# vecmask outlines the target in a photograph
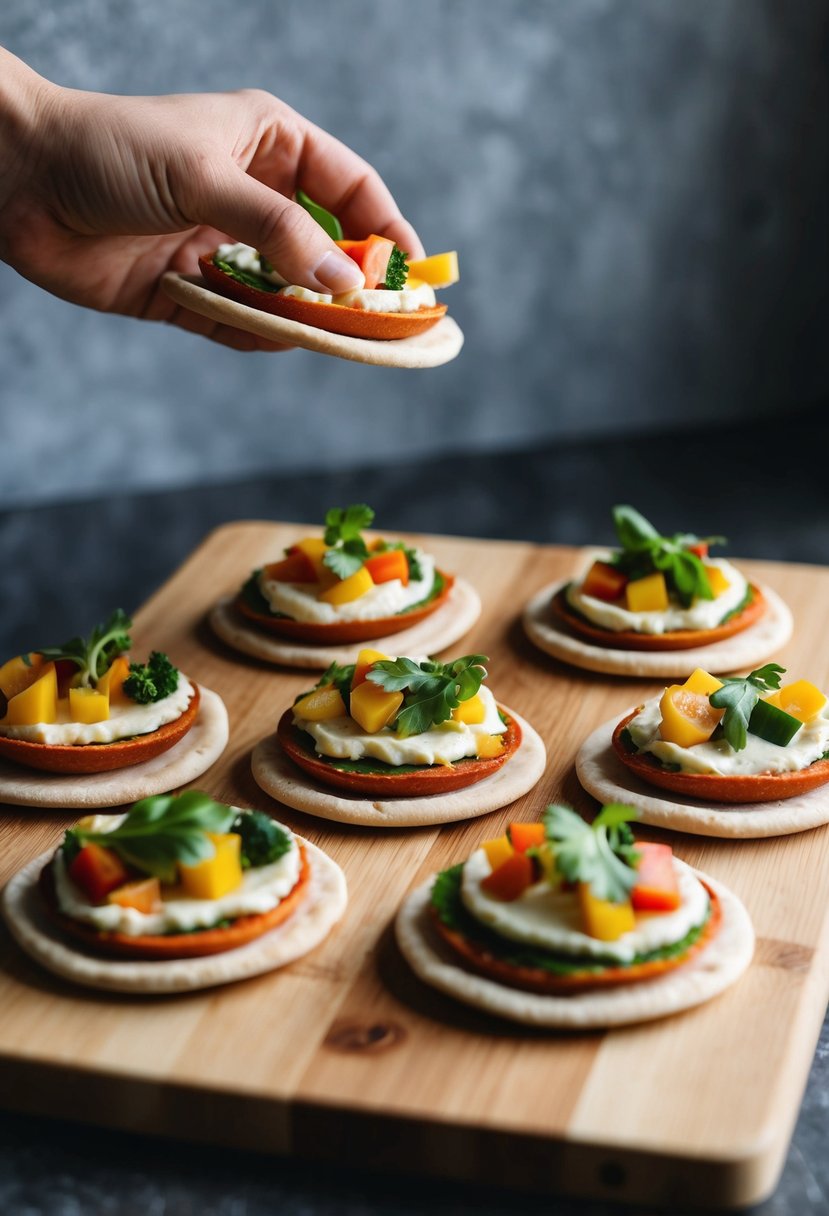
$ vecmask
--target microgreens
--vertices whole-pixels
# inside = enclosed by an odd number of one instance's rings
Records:
[[[368,680],[387,691],[405,691],[403,706],[395,721],[395,728],[399,736],[405,738],[422,732],[449,719],[454,709],[477,693],[487,673],[483,664],[489,661],[487,656],[475,654],[465,656],[448,663],[428,660],[418,663],[409,658],[377,661],[366,675]]]
[[[569,807],[552,804],[545,809],[543,818],[547,840],[552,846],[557,874],[566,881],[588,883],[594,898],[619,903],[625,901],[637,880],[635,865],[639,858],[628,823],[638,817],[637,811],[629,806],[614,803],[605,805],[590,825]]]
[[[131,642],[129,632],[133,621],[120,609],[116,609],[106,622],[95,627],[88,638],[76,637],[59,646],[40,648],[40,652],[46,660],[72,660],[79,668],[79,685],[90,688],[104,673],[114,658],[130,648]]]
[[[769,692],[780,688],[780,677],[787,670],[776,663],[769,663],[752,672],[748,677],[723,677],[723,686],[709,696],[710,703],[714,708],[726,710],[719,725],[726,740],[736,752],[746,748],[749,721],[762,692]]]
[[[613,521],[622,550],[613,556],[612,562],[632,579],[637,579],[656,572],[662,572],[670,589],[674,591],[681,604],[688,608],[695,598],[710,600],[714,597],[704,565],[700,557],[689,550],[689,546],[700,544],[708,545],[725,543],[725,538],[716,536],[700,538],[688,533],[677,533],[670,537],[660,535],[650,522],[631,506],[619,504],[613,508]]]

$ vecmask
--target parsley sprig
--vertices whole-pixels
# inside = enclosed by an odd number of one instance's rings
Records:
[[[668,585],[684,607],[689,607],[695,598],[710,600],[714,597],[703,562],[698,555],[689,551],[689,546],[702,543],[709,545],[725,543],[725,538],[715,536],[700,538],[688,533],[677,533],[672,536],[662,536],[639,512],[629,505],[618,505],[613,508],[613,520],[621,548],[610,560],[633,580],[662,571]]]
[[[488,656],[472,653],[445,664],[432,659],[417,663],[408,657],[379,661],[373,665],[367,676],[368,680],[387,691],[405,691],[403,705],[395,721],[396,732],[402,739],[422,732],[449,719],[454,709],[477,693],[487,673],[484,664],[488,662]]]
[[[628,823],[639,816],[633,807],[613,803],[605,806],[589,825],[570,807],[553,804],[546,807],[543,818],[547,840],[553,848],[556,872],[566,881],[588,883],[595,898],[618,903],[625,901],[637,881],[636,865],[639,855]]]
[[[365,504],[353,504],[343,508],[332,508],[326,513],[324,539],[326,545],[331,546],[326,552],[323,559],[324,564],[342,579],[348,578],[359,570],[369,555],[367,546],[362,536],[362,530],[371,526],[374,518],[374,510]]]
[[[751,715],[760,698],[762,692],[770,692],[780,688],[780,677],[787,669],[775,663],[768,663],[759,669],[752,671],[748,677],[723,677],[723,686],[709,696],[709,702],[714,708],[726,710],[720,724],[724,738],[736,752],[743,750],[747,744],[747,732]]]
[[[389,257],[383,287],[390,290],[402,290],[405,286],[409,274],[408,261],[409,255],[395,245]]]
[[[114,658],[128,650],[131,644],[130,630],[132,626],[132,619],[120,609],[116,609],[107,621],[96,626],[87,638],[78,636],[59,646],[42,648],[40,652],[46,660],[70,660],[76,664],[79,670],[79,685],[91,688],[107,669]]]
[[[234,808],[215,801],[203,792],[191,790],[179,795],[164,795],[149,797],[135,803],[119,826],[108,832],[97,832],[78,827],[71,829],[65,834],[64,847],[69,854],[88,843],[95,843],[114,850],[127,864],[140,871],[170,883],[176,880],[178,863],[192,865],[212,857],[215,849],[206,832],[222,833],[228,831],[237,814]]]
[[[123,685],[123,692],[138,704],[146,704],[159,701],[175,692],[178,686],[179,672],[165,653],[152,651],[146,664],[131,663],[128,676]]]

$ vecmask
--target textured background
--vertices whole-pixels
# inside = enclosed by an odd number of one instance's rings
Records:
[[[240,355],[164,327],[85,312],[51,298],[0,265],[0,506],[95,496],[115,487],[148,489],[463,451],[527,446],[543,440],[765,415],[824,397],[829,379],[827,331],[827,4],[819,2],[700,0],[689,6],[653,0],[502,0],[498,3],[385,0],[175,0],[65,0],[51,5],[5,0],[0,9],[0,41],[60,84],[125,93],[265,86],[352,145],[379,167],[431,250],[459,247],[464,278],[448,299],[468,338],[462,357],[447,368],[423,373],[383,371],[312,355]]]

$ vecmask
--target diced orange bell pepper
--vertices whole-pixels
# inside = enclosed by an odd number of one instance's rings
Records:
[[[522,853],[533,847],[537,847],[543,844],[546,838],[544,824],[539,822],[527,823],[517,822],[509,824],[509,837],[516,851]]]
[[[475,735],[476,754],[479,759],[489,759],[498,757],[504,749],[504,742],[501,735],[492,735],[480,733]]]
[[[339,690],[333,685],[323,685],[296,701],[293,708],[296,715],[309,721],[322,721],[347,716],[346,706]]]
[[[636,885],[631,894],[631,902],[635,911],[671,911],[679,908],[681,900],[677,878],[673,863],[673,856],[671,846],[662,843],[638,842],[636,847],[640,857],[637,867],[638,877]]]
[[[718,566],[706,565],[704,568],[713,595],[715,599],[725,593],[729,588],[731,584],[722,571]]]
[[[382,583],[398,579],[405,587],[409,582],[409,568],[407,559],[403,550],[393,549],[375,555],[367,559],[364,564],[375,584]]]
[[[477,693],[461,702],[452,712],[452,720],[468,725],[479,725],[483,723],[486,717],[486,709],[483,699]]]
[[[91,841],[82,847],[68,868],[69,876],[76,885],[80,887],[92,904],[104,903],[110,892],[123,885],[128,879],[128,872],[120,858],[114,851]]]
[[[218,899],[241,886],[243,875],[241,865],[241,837],[235,833],[208,833],[208,837],[214,845],[214,855],[192,865],[179,864],[179,874],[184,891],[190,898],[209,900]]]
[[[437,289],[448,287],[459,280],[458,256],[456,251],[448,251],[409,262],[409,284],[413,285],[413,280],[419,280],[428,284]]]
[[[363,648],[358,652],[351,686],[352,690],[365,681],[370,670],[374,663],[381,661],[387,661],[390,657],[382,652],[369,648]]]
[[[365,289],[370,290],[385,282],[389,260],[394,247],[394,242],[387,238],[373,234],[363,240],[342,240],[336,242],[341,249],[359,265],[365,278]]]
[[[722,682],[703,669],[697,667],[687,679],[682,687],[687,691],[703,695],[707,697],[722,687]]]
[[[617,903],[597,898],[592,894],[589,884],[580,882],[577,889],[584,931],[590,936],[602,941],[614,941],[635,928],[635,919],[632,905],[629,900]]]
[[[160,881],[155,877],[149,877],[126,883],[110,892],[107,897],[107,902],[128,908],[132,908],[144,914],[149,914],[159,909],[161,901]]]
[[[827,698],[814,684],[806,680],[798,680],[782,687],[771,695],[764,698],[767,702],[784,711],[804,724],[813,720],[826,706]]]
[[[351,718],[355,721],[368,733],[377,733],[392,722],[404,700],[404,693],[400,691],[387,691],[366,680],[351,690],[349,711]]]
[[[38,678],[44,662],[42,656],[35,651],[27,654],[16,656],[4,663],[0,668],[0,690],[9,700],[27,688]]]
[[[669,608],[669,600],[665,578],[663,573],[659,571],[644,577],[628,582],[625,589],[627,607],[630,612],[665,611]]]
[[[114,702],[126,700],[126,696],[122,691],[123,684],[129,675],[129,661],[126,656],[121,655],[114,659],[105,673],[98,680],[96,686],[99,691],[108,693],[110,705]]]
[[[481,889],[493,898],[506,902],[517,900],[532,884],[534,879],[534,870],[532,859],[523,853],[515,852],[481,881]]]
[[[709,554],[709,546],[707,542],[701,541],[687,546],[687,551],[693,554],[701,559],[705,559]]]
[[[329,548],[322,537],[307,537],[289,547],[286,552],[289,557],[302,552],[311,562],[314,568],[314,579],[308,581],[321,581],[326,574],[333,574],[324,563],[324,557]]]
[[[57,679],[54,661],[39,666],[35,680],[21,692],[9,699],[6,709],[5,722],[11,725],[20,725],[51,724],[57,722]]]
[[[290,583],[313,583],[317,581],[317,576],[314,564],[310,557],[300,549],[285,558],[277,562],[267,564],[263,569],[263,574],[266,579],[279,582]]]
[[[666,689],[660,701],[661,721],[658,734],[662,740],[684,747],[689,747],[708,741],[724,714],[724,710],[714,708],[706,695],[689,691],[681,686],[675,685]]]
[[[329,603],[336,606],[352,602],[366,594],[371,590],[374,584],[371,575],[364,564],[353,574],[342,580],[338,580],[331,586],[317,595],[318,600]]]
[[[506,834],[497,838],[493,838],[483,842],[481,846],[486,853],[491,869],[495,870],[508,858],[514,854],[515,850]]]
[[[629,580],[627,575],[609,563],[596,560],[588,571],[582,584],[581,592],[585,595],[609,602],[614,601],[621,597]]]
[[[109,710],[109,693],[83,686],[69,689],[69,704],[70,720],[76,723],[92,724],[108,720],[110,715]]]

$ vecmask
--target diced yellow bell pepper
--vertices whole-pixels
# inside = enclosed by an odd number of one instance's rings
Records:
[[[486,759],[495,758],[503,752],[504,748],[504,742],[501,735],[481,734],[477,734],[475,738],[476,750],[477,757],[480,759]]]
[[[9,699],[4,724],[17,726],[55,723],[57,719],[57,683],[55,662],[49,662],[40,668],[39,676],[28,688]]]
[[[639,579],[630,581],[625,587],[626,605],[630,612],[666,611],[670,605],[664,576],[660,571]]]
[[[659,731],[661,739],[686,748],[709,740],[725,711],[711,706],[707,696],[689,691],[677,684],[666,689],[660,701],[661,721]]]
[[[409,262],[409,283],[411,284],[412,276],[438,289],[449,286],[459,280],[458,256],[456,251],[449,251]]]
[[[721,682],[703,669],[697,668],[692,673],[685,682],[682,687],[687,691],[705,696],[709,696],[723,686]]]
[[[515,852],[513,847],[507,835],[505,835],[482,842],[481,846],[486,854],[492,870],[495,870]]]
[[[730,583],[722,571],[718,566],[706,565],[704,567],[714,598],[717,598],[730,588]]]
[[[28,654],[16,656],[9,660],[0,667],[0,690],[9,700],[30,686],[39,675],[43,666],[43,658],[38,652],[32,652]]]
[[[784,686],[763,699],[796,718],[804,724],[810,722],[823,710],[827,703],[827,697],[813,684],[806,680],[800,680]]]
[[[70,717],[73,722],[89,724],[109,720],[109,697],[108,692],[86,687],[69,688],[69,707]]]
[[[388,660],[389,656],[380,651],[369,648],[363,648],[358,653],[356,661],[354,674],[352,680],[352,689],[363,683],[366,679],[367,673],[372,664],[376,662]]]
[[[235,833],[218,834],[207,833],[214,846],[214,855],[194,865],[179,864],[180,882],[186,894],[195,899],[215,900],[238,888],[242,881],[241,852],[241,837]]]
[[[486,715],[485,705],[479,694],[476,694],[464,701],[452,711],[452,717],[455,721],[469,725],[478,725],[484,722]]]
[[[107,670],[97,681],[96,687],[99,691],[108,695],[110,704],[116,701],[126,701],[126,695],[122,691],[123,682],[129,677],[129,661],[126,656],[120,655],[114,659]]]
[[[630,899],[620,903],[597,899],[592,893],[588,883],[578,883],[578,894],[583,930],[590,936],[602,941],[615,941],[635,928],[635,917]]]
[[[371,575],[367,569],[363,566],[352,575],[342,580],[338,580],[332,586],[318,594],[318,599],[336,606],[354,601],[367,593],[374,585]]]
[[[338,689],[332,685],[324,685],[299,699],[293,706],[294,712],[298,717],[311,721],[322,721],[347,716],[347,711],[342,697]]]
[[[404,693],[400,691],[387,691],[368,681],[364,681],[352,690],[350,698],[350,716],[368,733],[377,733],[392,722],[404,700]]]
[[[331,573],[322,561],[328,547],[322,537],[308,537],[291,546],[291,550],[298,550],[305,554],[313,564],[318,582],[323,576],[323,572]]]

